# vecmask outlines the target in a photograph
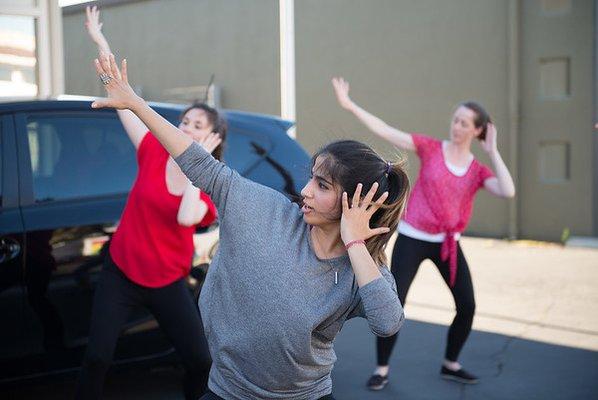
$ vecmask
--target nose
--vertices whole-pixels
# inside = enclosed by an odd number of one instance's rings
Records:
[[[311,192],[310,185],[311,181],[310,181],[302,188],[301,192],[301,196],[305,198],[311,198],[312,190]]]

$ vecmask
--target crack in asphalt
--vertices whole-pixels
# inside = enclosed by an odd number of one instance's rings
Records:
[[[523,329],[516,335],[509,336],[505,342],[500,350],[490,356],[492,358],[496,360],[496,373],[492,376],[493,378],[500,377],[504,369],[506,362],[506,358],[508,350],[511,345],[515,340],[520,339],[534,326],[544,326],[544,322],[555,305],[556,303],[556,297],[553,297],[551,302],[544,310],[541,314],[537,321],[530,321],[530,323],[525,325]]]

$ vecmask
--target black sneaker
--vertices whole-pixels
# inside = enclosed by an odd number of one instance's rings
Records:
[[[443,366],[440,372],[442,379],[452,380],[460,383],[467,384],[476,384],[478,381],[478,377],[469,373],[462,368],[456,371],[451,370]]]
[[[385,387],[388,382],[388,376],[384,376],[377,374],[373,374],[369,379],[366,384],[366,385],[369,390],[373,390],[376,391],[381,390]]]

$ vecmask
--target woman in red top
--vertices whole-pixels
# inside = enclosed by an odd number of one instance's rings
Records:
[[[402,150],[415,151],[421,162],[421,167],[404,215],[399,225],[399,234],[393,250],[392,271],[397,283],[400,302],[404,304],[410,286],[421,263],[427,258],[434,262],[453,295],[457,311],[455,318],[449,329],[444,360],[441,369],[441,377],[465,383],[476,383],[478,378],[463,369],[457,361],[460,352],[471,330],[475,307],[474,293],[468,266],[458,241],[470,220],[474,197],[478,189],[484,188],[496,196],[510,198],[514,196],[515,190],[512,178],[497,149],[497,132],[485,110],[478,103],[468,102],[460,104],[454,113],[450,127],[450,138],[443,141],[424,135],[405,133],[388,125],[383,121],[359,107],[349,98],[349,84],[341,78],[333,78],[332,83],[340,106],[349,111],[374,133]],[[366,385],[373,390],[381,390],[388,381],[388,363],[397,335],[390,337],[377,339],[377,356],[378,366]],[[471,152],[472,141],[477,138],[492,161],[494,172],[476,160]]]
[[[100,398],[106,372],[111,362],[118,337],[131,311],[140,306],[150,309],[166,336],[170,339],[181,358],[186,371],[184,390],[186,399],[198,399],[206,389],[211,361],[198,308],[184,281],[191,267],[194,250],[193,237],[196,225],[209,226],[216,218],[216,208],[208,196],[192,185],[167,152],[142,122],[132,112],[118,110],[118,115],[137,151],[138,175],[130,193],[117,230],[113,236],[95,293],[90,330],[90,337],[78,384],[76,398],[81,399]],[[193,104],[182,113],[179,129],[201,144],[219,160],[222,156],[222,142],[226,133],[226,124],[214,109],[204,104]],[[98,9],[88,7],[86,27],[101,52],[110,53],[110,48],[102,33]]]

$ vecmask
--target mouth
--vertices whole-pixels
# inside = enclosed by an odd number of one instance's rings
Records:
[[[301,211],[305,214],[310,213],[315,210],[314,209],[306,204],[304,203],[303,202],[301,209]]]

